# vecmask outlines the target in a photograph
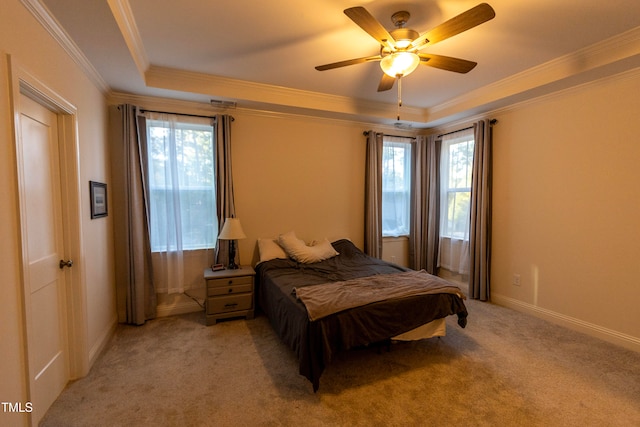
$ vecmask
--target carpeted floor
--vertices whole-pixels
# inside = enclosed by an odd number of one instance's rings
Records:
[[[119,326],[115,336],[88,376],[69,385],[44,417],[41,426],[359,426],[499,426],[640,426],[640,353],[633,352],[496,305],[468,300],[469,323],[466,329],[458,328],[454,317],[448,318],[447,337],[392,345],[390,352],[367,348],[345,353],[331,363],[321,378],[320,390],[314,394],[310,383],[297,373],[297,363],[292,352],[281,343],[264,316],[249,320],[230,320],[206,327],[203,313],[156,319],[141,327]]]

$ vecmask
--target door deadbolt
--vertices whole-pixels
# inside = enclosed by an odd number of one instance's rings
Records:
[[[60,260],[59,265],[60,269],[62,269],[65,267],[72,267],[73,265],[73,261],[71,260],[64,261],[66,260]]]

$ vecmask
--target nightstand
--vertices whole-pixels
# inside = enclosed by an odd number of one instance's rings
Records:
[[[254,280],[255,272],[251,266],[242,266],[234,270],[226,270],[212,271],[210,267],[204,270],[204,278],[206,282],[207,295],[206,300],[206,325],[213,325],[220,319],[245,316],[248,320],[254,318]]]

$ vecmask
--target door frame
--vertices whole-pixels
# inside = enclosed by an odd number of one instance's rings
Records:
[[[70,380],[85,376],[89,370],[86,277],[84,265],[84,250],[82,238],[82,216],[80,171],[79,162],[80,156],[77,126],[77,108],[63,97],[29,72],[10,55],[6,55],[9,64],[11,93],[10,106],[13,116],[13,129],[15,153],[14,165],[17,187],[19,214],[20,273],[22,301],[22,328],[25,363],[26,387],[30,389],[27,327],[28,303],[25,293],[25,289],[28,272],[26,262],[26,227],[24,203],[24,180],[20,166],[21,151],[20,106],[20,94],[27,96],[57,114],[59,144],[60,184],[62,206],[62,225],[65,250],[64,258],[74,260],[74,267],[66,270],[64,284],[66,292],[66,316],[67,354]]]

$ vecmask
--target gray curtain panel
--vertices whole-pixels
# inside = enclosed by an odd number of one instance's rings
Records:
[[[149,211],[146,184],[147,157],[146,146],[146,126],[144,117],[140,115],[137,107],[130,105],[122,105],[110,108],[112,142],[110,146],[110,153],[112,168],[115,172],[112,177],[112,187],[115,257],[115,268],[118,316],[120,322],[139,325],[156,316],[156,293],[154,288],[151,261],[151,252],[149,236]]]
[[[413,186],[412,190],[411,225],[409,248],[409,257],[410,267],[416,270],[424,269],[431,274],[437,274],[437,264],[439,243],[440,203],[440,158],[441,140],[435,135],[428,136],[418,136],[414,145],[414,164],[412,170],[413,175],[412,180]]]
[[[492,136],[490,120],[482,120],[474,124],[474,135],[475,141],[472,182],[470,216],[471,216],[469,241],[470,247],[470,265],[469,294],[470,298],[486,301],[490,300],[490,274],[491,252],[491,236],[492,226],[491,222],[492,206]]]
[[[365,184],[365,219],[364,252],[369,255],[380,259],[382,255],[382,164],[383,133],[367,132],[366,149]]]
[[[235,211],[232,166],[231,143],[231,123],[234,119],[228,115],[216,115],[215,120],[215,144],[216,166],[215,170],[216,182],[216,205],[219,229],[218,230],[218,235],[222,229],[226,218],[235,217]],[[218,241],[216,245],[216,263],[228,264],[229,252],[229,248],[227,242]]]

